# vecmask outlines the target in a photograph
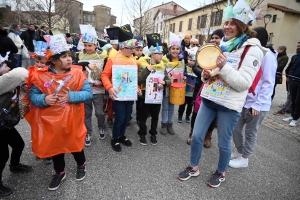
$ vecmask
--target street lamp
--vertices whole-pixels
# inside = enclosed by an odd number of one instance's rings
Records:
[[[265,28],[266,28],[268,23],[270,22],[272,15],[270,14],[265,14],[264,16],[264,20]]]

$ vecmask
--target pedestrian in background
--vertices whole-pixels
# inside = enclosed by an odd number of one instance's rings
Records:
[[[14,54],[15,57],[17,61],[16,66],[17,67],[22,67],[22,54],[23,42],[20,37],[20,31],[19,33],[20,27],[18,24],[11,23],[9,27],[9,29],[8,38],[9,36],[17,47],[18,48],[18,52]]]

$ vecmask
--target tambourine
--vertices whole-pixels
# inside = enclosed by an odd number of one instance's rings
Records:
[[[208,43],[206,44],[201,46],[198,50],[196,56],[196,60],[199,66],[203,69],[208,70],[213,69],[217,67],[216,61],[219,55],[222,54],[222,50],[216,45],[212,43]]]

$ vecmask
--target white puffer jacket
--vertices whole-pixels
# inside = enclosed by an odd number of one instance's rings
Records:
[[[268,50],[261,46],[259,40],[255,38],[249,38],[242,46],[242,47],[234,51],[231,53],[238,52],[241,56],[244,50],[247,45],[251,45],[250,49],[245,56],[239,70],[234,69],[231,65],[226,63],[223,67],[219,72],[223,80],[227,82],[231,86],[225,103],[214,102],[225,107],[236,111],[241,112],[245,102],[246,97],[248,93],[248,89],[250,88],[262,62],[264,55]]]
[[[18,53],[16,54],[22,54],[21,51],[21,45],[23,45],[23,41],[21,40],[20,36],[12,32],[11,31],[8,35],[8,37],[10,37],[13,41],[15,45],[16,45],[18,49]]]

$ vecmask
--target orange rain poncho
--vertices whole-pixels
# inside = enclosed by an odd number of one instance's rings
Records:
[[[39,107],[32,106],[31,110],[25,117],[32,129],[32,149],[35,155],[41,158],[51,157],[52,156],[63,153],[80,152],[84,147],[84,143],[87,131],[84,124],[84,103],[67,103],[63,105],[57,103],[53,106]],[[80,91],[83,86],[85,77],[82,72],[82,68],[77,66],[72,66],[69,72],[62,74],[55,74],[48,71],[48,67],[38,69],[33,67],[29,74],[28,83],[34,85],[43,93],[48,95],[50,94],[54,94],[55,90],[59,85],[58,80],[64,80],[71,73],[71,77],[65,84],[59,93],[62,93],[63,90]],[[52,80],[54,77],[54,80],[49,87],[45,87],[44,84]]]

